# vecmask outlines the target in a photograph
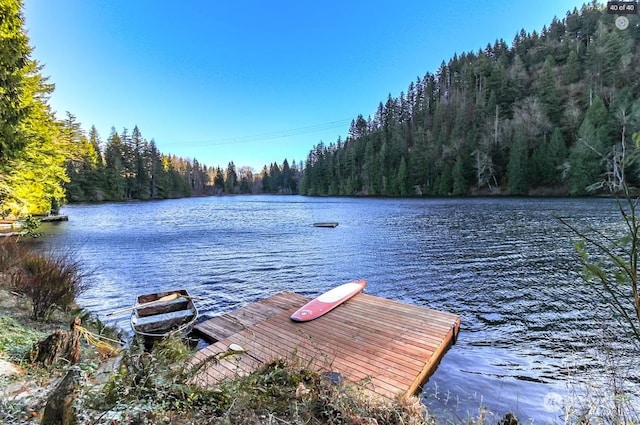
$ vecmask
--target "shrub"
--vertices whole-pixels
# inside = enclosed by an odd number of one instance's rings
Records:
[[[130,352],[124,355],[118,371],[112,375],[103,392],[90,399],[86,410],[108,412],[111,419],[121,419],[123,423],[235,424],[239,425],[276,424],[302,425],[339,424],[431,425],[436,423],[427,416],[418,398],[412,397],[387,402],[368,396],[346,382],[304,367],[295,360],[274,359],[246,376],[234,376],[207,387],[196,385],[194,379],[201,369],[188,360],[189,350],[177,339],[168,338],[153,347],[151,352]],[[234,355],[239,351],[219,352],[204,361],[213,363],[222,358]]]
[[[28,297],[32,305],[32,320],[48,320],[57,307],[65,312],[73,305],[77,296],[87,289],[85,282],[86,276],[83,272],[80,262],[74,259],[69,254],[59,254],[30,252],[21,259],[19,265],[11,275],[11,282],[14,289]]]
[[[23,221],[22,227],[19,233],[21,237],[27,237],[36,238],[41,237],[42,233],[37,230],[40,228],[41,222],[39,219],[32,216],[27,216]]]
[[[16,239],[9,237],[0,237],[0,273],[7,273],[17,265],[29,252],[28,248],[24,245],[16,241]]]

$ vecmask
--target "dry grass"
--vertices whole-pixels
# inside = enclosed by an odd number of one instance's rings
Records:
[[[394,403],[384,402],[367,397],[355,387],[286,360],[274,360],[248,376],[239,376],[225,380],[215,387],[205,388],[186,384],[197,370],[189,361],[190,353],[181,348],[182,344],[174,340],[166,340],[149,352],[130,352],[124,357],[119,370],[106,385],[102,396],[94,398],[91,408],[112,419],[117,416],[119,420],[143,423],[226,424],[248,425],[269,423],[276,424],[426,424],[431,423],[417,398],[401,399]]]

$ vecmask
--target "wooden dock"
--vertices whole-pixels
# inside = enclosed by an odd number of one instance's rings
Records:
[[[231,344],[237,344],[247,352],[226,357],[202,370],[195,380],[201,385],[215,385],[221,378],[247,374],[275,359],[284,358],[320,371],[338,372],[345,379],[360,386],[366,391],[388,399],[415,394],[436,367],[448,348],[454,343],[460,328],[460,320],[458,316],[365,294],[358,295],[324,316],[309,322],[294,322],[288,317],[298,308],[310,299],[304,296],[288,292],[283,292],[231,312],[207,320],[195,326],[196,332],[213,343],[195,354],[194,362],[200,362],[215,355],[219,357],[228,351]]]
[[[23,224],[22,221],[13,219],[0,219],[0,237],[6,237],[8,238],[21,236],[21,232],[15,230],[22,228]],[[39,219],[42,222],[59,222],[68,221],[69,219],[67,215],[52,215],[50,216],[36,216],[35,218]]]
[[[37,217],[41,222],[60,222],[69,221],[69,219],[67,215],[51,215],[47,216],[43,216]]]

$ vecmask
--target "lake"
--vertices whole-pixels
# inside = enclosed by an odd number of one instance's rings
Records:
[[[611,367],[627,367],[608,354],[610,347],[631,351],[601,297],[581,279],[581,269],[573,244],[577,240],[557,218],[561,216],[580,229],[594,228],[613,235],[624,229],[615,199],[396,199],[312,198],[296,196],[231,196],[144,202],[67,206],[62,211],[70,221],[46,226],[46,236],[38,243],[72,252],[93,272],[92,288],[79,299],[82,306],[98,314],[104,320],[129,332],[127,317],[112,319],[104,314],[131,305],[136,294],[183,287],[205,300],[198,302],[202,314],[211,316],[226,312],[284,290],[314,296],[334,286],[357,278],[369,281],[366,293],[461,315],[462,325],[459,337],[423,390],[424,402],[443,419],[458,422],[477,415],[481,405],[499,416],[511,410],[522,420],[534,419],[536,423],[563,422],[564,406],[575,402],[576,394],[590,394],[606,388]],[[638,372],[622,371],[627,386],[638,385]],[[337,228],[315,228],[312,222],[340,222]]]

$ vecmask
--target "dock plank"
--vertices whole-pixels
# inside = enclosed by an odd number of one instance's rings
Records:
[[[215,342],[226,338],[273,316],[283,311],[291,309],[293,305],[306,302],[309,299],[301,295],[288,292],[282,292],[265,299],[264,299],[231,312],[211,318],[198,324],[194,328],[195,332],[210,341]]]
[[[211,362],[194,378],[199,385],[214,385],[222,379],[246,374],[271,361],[283,358],[317,370],[338,372],[346,379],[361,386],[364,390],[381,397],[392,399],[400,395],[413,395],[435,369],[450,345],[454,343],[460,328],[460,318],[455,315],[365,294],[358,295],[324,316],[309,322],[293,322],[289,317],[295,310],[308,301],[308,297],[288,292],[281,292],[270,297],[205,321],[196,326],[198,332],[214,343],[195,354],[194,363],[212,356],[223,356],[230,344],[238,344],[247,352],[226,357],[217,363]]]

